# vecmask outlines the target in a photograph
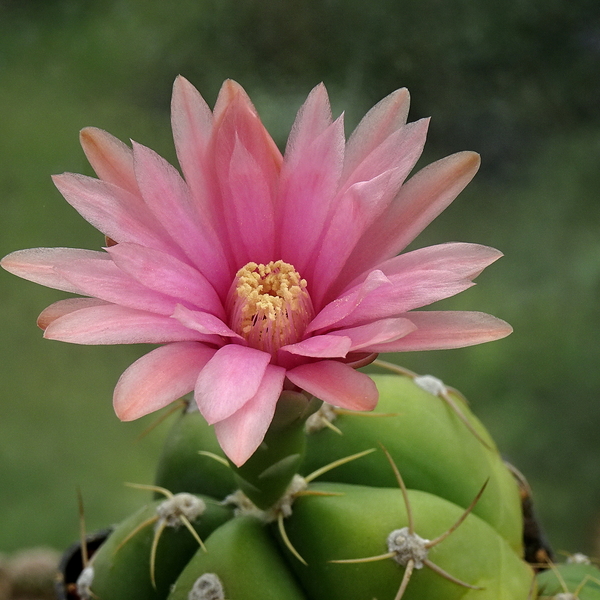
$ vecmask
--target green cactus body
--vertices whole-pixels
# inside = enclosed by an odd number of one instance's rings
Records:
[[[235,519],[216,530],[206,541],[207,552],[197,552],[179,578],[167,600],[309,600],[302,591],[278,550],[277,546],[262,523],[254,517],[244,516]],[[220,599],[217,595],[194,596],[190,594],[199,577],[214,574],[222,584],[224,592]]]
[[[155,587],[151,578],[151,556],[156,527],[159,523],[157,509],[165,502],[162,500],[153,502],[143,507],[120,524],[116,528],[95,554],[84,578],[89,576],[89,581],[80,581],[80,587],[89,588],[88,597],[100,600],[129,600],[137,598],[148,600],[159,600],[167,597],[170,587],[190,559],[198,549],[198,542],[184,525],[165,526],[156,546],[155,567],[154,573]],[[231,511],[209,497],[198,497],[205,505],[203,512],[194,520],[189,521],[202,540],[215,529],[231,518]]]
[[[468,506],[484,482],[489,480],[486,492],[476,506],[473,512],[494,527],[509,543],[519,555],[522,551],[522,517],[518,488],[512,475],[506,467],[488,433],[463,403],[460,410],[489,447],[483,445],[442,399],[421,389],[408,377],[392,375],[373,375],[381,395],[376,413],[393,415],[377,417],[354,414],[340,414],[333,423],[343,435],[326,428],[309,435],[303,473],[309,473],[329,462],[381,444],[389,451],[400,471],[407,487],[426,491],[444,498],[464,508]],[[389,466],[376,452],[369,456],[342,466],[328,473],[326,480],[382,487],[395,487],[394,475]]]
[[[217,498],[222,498],[234,491],[237,487],[232,470],[226,465],[198,451],[203,451],[219,457],[226,463],[226,458],[220,447],[213,430],[206,422],[198,410],[196,404],[192,401],[180,415],[172,427],[164,445],[158,464],[155,481],[156,485],[169,490],[173,493],[186,492],[196,494],[204,494]]]
[[[597,566],[590,564],[567,563],[558,565],[554,568],[543,571],[537,575],[538,586],[541,599],[547,600],[556,598],[564,600],[600,600],[600,570]]]
[[[522,560],[522,518],[518,488],[485,429],[457,396],[455,400],[470,426],[466,425],[442,399],[421,389],[408,376],[373,376],[380,391],[379,417],[340,412],[333,425],[340,430],[304,428],[307,419],[319,421],[318,401],[298,392],[283,392],[273,423],[256,455],[239,468],[226,464],[213,432],[197,412],[187,410],[177,420],[167,440],[157,474],[157,483],[174,491],[209,494],[204,500],[216,514],[211,523],[200,518],[199,532],[206,545],[206,553],[184,528],[164,532],[156,550],[156,591],[151,584],[150,567],[154,530],[150,525],[127,540],[127,536],[154,513],[156,503],[128,520],[109,539],[93,559],[94,578],[89,591],[103,600],[138,599],[207,600],[393,600],[406,582],[403,600],[525,600],[535,597],[534,571]],[[408,563],[403,548],[389,545],[407,537],[418,544],[416,559]],[[236,516],[217,504],[223,501],[237,505]],[[380,561],[332,562],[385,556]],[[401,478],[410,488],[404,501]]]
[[[343,495],[329,496],[307,496],[296,499],[292,515],[286,522],[286,531],[293,546],[309,565],[302,564],[289,554],[289,563],[312,600],[362,600],[374,598],[392,600],[398,591],[404,570],[393,558],[361,563],[333,564],[332,560],[356,559],[383,555],[388,551],[386,540],[391,532],[407,526],[408,522],[402,494],[399,489],[369,487],[335,483],[323,483],[310,485],[311,491]],[[404,600],[437,598],[445,600],[527,600],[534,573],[517,555],[504,539],[488,524],[471,513],[453,533],[429,551],[430,560],[452,576],[481,589],[473,590],[449,581],[425,566],[415,571],[404,595]],[[418,490],[409,490],[408,495],[417,535],[430,541],[449,529],[463,513],[463,509],[439,497]]]

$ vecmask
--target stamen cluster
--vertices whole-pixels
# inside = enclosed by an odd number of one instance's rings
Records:
[[[308,324],[314,316],[314,310],[307,289],[307,283],[291,265],[279,259],[266,264],[248,263],[237,272],[230,294],[230,326],[247,340],[252,347],[274,354],[283,346],[300,341]]]

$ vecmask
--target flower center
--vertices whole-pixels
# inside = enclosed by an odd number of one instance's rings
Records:
[[[279,260],[265,265],[252,262],[247,264],[237,272],[229,294],[228,305],[230,320],[230,327],[245,338],[251,346],[274,355],[283,346],[300,341],[308,324],[314,316],[313,306],[307,290],[307,284],[292,265]]]

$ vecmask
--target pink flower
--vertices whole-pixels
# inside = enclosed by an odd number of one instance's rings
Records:
[[[301,389],[339,407],[358,410],[372,410],[379,396],[371,378],[353,368],[372,353],[461,347],[505,337],[512,330],[506,323],[483,313],[414,311],[469,288],[474,277],[502,255],[496,250],[475,244],[449,243],[397,255],[455,198],[477,171],[480,159],[473,152],[458,153],[430,165],[406,181],[423,149],[428,120],[406,124],[409,97],[406,89],[392,93],[369,112],[346,143],[342,116],[333,122],[325,87],[317,86],[300,109],[282,157],[243,89],[231,80],[224,83],[212,113],[192,84],[179,76],[173,88],[172,123],[176,148],[183,175],[151,150],[134,142],[132,150],[105,132],[91,128],[81,131],[82,146],[99,179],[73,174],[58,175],[53,180],[67,201],[85,218],[109,238],[104,251],[61,248],[41,248],[15,252],[4,258],[1,265],[16,275],[47,286],[84,296],[55,302],[38,317],[46,338],[81,344],[162,344],[131,365],[121,376],[114,393],[114,409],[121,420],[132,420],[162,408],[193,389],[201,413],[214,428],[224,451],[237,466],[245,462],[260,444],[272,419],[282,389]]]

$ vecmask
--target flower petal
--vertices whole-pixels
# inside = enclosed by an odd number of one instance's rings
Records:
[[[40,329],[44,330],[55,320],[78,310],[99,306],[105,306],[110,303],[94,298],[70,298],[58,301],[46,307],[38,317],[37,324]]]
[[[287,378],[297,386],[327,403],[351,410],[371,410],[376,406],[378,399],[378,391],[371,378],[340,362],[330,360],[301,365],[287,372]]]
[[[351,349],[351,341],[349,337],[345,337],[341,334],[339,335],[325,335],[315,336],[294,344],[284,346],[279,350],[302,356],[318,358],[344,358]]]
[[[459,348],[483,343],[504,338],[512,332],[512,327],[507,323],[493,316],[480,312],[458,311],[418,311],[405,314],[417,327],[415,331],[396,341],[374,346],[370,348],[373,352],[397,352],[448,349]]]
[[[423,271],[427,269],[452,272],[459,278],[465,278],[474,279],[488,266],[503,256],[501,252],[493,248],[477,244],[453,242],[427,247],[405,253],[381,263],[377,268],[390,277],[413,270]]]
[[[211,314],[204,312],[191,310],[181,305],[177,305],[171,317],[177,320],[186,327],[207,335],[215,335],[243,340],[243,338],[231,329],[220,319]]]
[[[343,119],[339,118],[317,137],[313,141],[308,135],[298,130],[298,142],[294,142],[295,154],[290,158],[286,155],[282,170],[279,202],[281,211],[279,231],[283,260],[292,263],[301,274],[305,272],[318,242],[321,238],[338,186],[343,164],[344,140]],[[303,121],[298,124],[298,129],[303,126]],[[307,145],[300,147],[300,142]]]
[[[57,275],[70,282],[77,293],[94,297],[116,304],[169,316],[172,314],[180,300],[150,289],[140,284],[119,268],[106,253],[93,253],[92,258],[66,260],[59,264],[55,268]]]
[[[366,231],[350,256],[339,281],[349,281],[381,262],[398,254],[432,221],[449,205],[471,180],[479,168],[480,160],[478,154],[471,152],[460,152],[431,164],[417,173],[404,184],[390,206]]]
[[[235,344],[231,344],[220,348],[204,368],[198,378],[195,389],[195,395],[200,411],[209,424],[213,424],[229,417],[237,411],[258,392],[259,387],[271,358],[267,353],[254,349]]]
[[[133,166],[133,157],[131,149],[125,144],[107,132],[94,127],[86,127],[80,131],[80,143],[89,162],[100,179],[114,185],[135,195],[139,194]]]
[[[251,261],[264,264],[270,261],[274,255],[275,240],[274,205],[272,194],[272,181],[268,181],[260,165],[238,139],[236,139],[233,151],[229,159],[227,176],[221,178],[221,190],[225,199],[224,206],[230,212],[225,215],[230,234],[231,247],[238,264],[242,265]]]
[[[134,244],[120,243],[106,249],[117,266],[147,288],[184,301],[203,311],[212,313],[220,318],[225,318],[225,313],[218,295],[210,283],[199,271],[169,254]]]
[[[274,415],[276,405],[282,390],[285,377],[285,369],[272,365],[268,365],[258,390],[239,410],[229,417],[218,422],[214,425],[217,438],[222,449],[232,462],[238,466],[246,462],[262,442]]]
[[[192,84],[180,75],[174,82],[171,106],[171,121],[174,139],[178,160],[185,177],[187,183],[196,197],[202,201],[206,185],[206,152],[212,131],[213,117],[210,109],[200,94]]]
[[[386,206],[387,202],[391,199],[390,188],[391,173],[387,172],[369,181],[356,183],[339,199],[336,209],[326,230],[318,253],[306,271],[308,280],[315,282],[311,288],[311,297],[317,311],[323,305],[324,299],[328,298],[328,292],[331,284],[336,281],[343,266],[362,233]]]
[[[424,146],[428,123],[426,118],[398,129],[368,155],[345,180],[338,194],[336,207],[321,245],[312,276],[318,283],[313,294],[313,300],[318,307],[323,300],[331,300],[337,290],[344,287],[348,282],[338,277],[344,264],[363,235],[388,207],[418,159]],[[331,284],[338,281],[331,293],[327,293]]]
[[[394,172],[393,186],[397,192],[403,182],[412,170],[422,153],[429,123],[429,119],[422,119],[406,125],[394,132],[368,154],[348,175],[343,181],[341,192],[358,182],[368,181],[387,171]]]
[[[0,265],[7,271],[24,279],[55,289],[78,294],[85,294],[80,287],[62,275],[57,269],[83,259],[98,260],[110,260],[107,254],[101,252],[81,249],[61,248],[37,248],[25,250],[16,251],[6,256],[0,261]]]
[[[112,304],[104,304],[96,306],[81,307],[51,321],[45,329],[44,338],[79,344],[92,345],[151,343],[155,344],[190,340],[206,342],[212,342],[213,338],[188,328],[168,317]],[[43,311],[41,318],[47,318]]]
[[[53,182],[66,200],[90,223],[97,229],[116,242],[132,242],[169,252],[181,257],[185,256],[168,235],[164,229],[152,214],[139,195],[133,194],[110,183],[81,175],[65,173],[53,177]]]
[[[123,421],[133,420],[160,409],[194,389],[194,385],[201,370],[214,354],[215,350],[197,342],[177,342],[157,348],[136,361],[122,374],[115,388],[113,403],[116,414]]]
[[[457,277],[453,272],[427,270],[419,271],[415,270],[404,273],[400,273],[389,278],[391,285],[381,286],[369,292],[359,301],[354,301],[354,309],[342,319],[333,324],[336,328],[360,325],[380,319],[397,316],[407,311],[426,306],[432,303],[455,295],[474,285],[468,278]],[[354,298],[354,293],[350,291],[346,297]]]
[[[339,336],[350,339],[351,343],[349,351],[354,352],[364,349],[369,352],[371,347],[385,343],[394,341],[407,335],[417,328],[408,318],[389,318],[387,319],[380,319],[372,323],[356,327],[333,331],[328,334],[328,337]]]
[[[275,197],[282,160],[281,154],[263,125],[246,95],[237,90],[216,122],[213,137],[214,169],[221,193],[220,213],[229,234],[230,247],[240,266],[251,260],[260,261],[247,255],[255,253],[259,256],[273,250],[273,221]],[[249,186],[249,190],[243,191],[244,186]]]
[[[343,179],[347,178],[356,168],[372,151],[383,143],[389,136],[406,123],[410,101],[410,95],[405,87],[390,94],[368,111],[354,131],[347,142],[344,162],[344,170]]]
[[[376,270],[369,273],[367,277],[358,285],[350,290],[342,296],[331,302],[320,311],[306,329],[305,335],[328,328],[332,328],[335,324],[341,321],[346,317],[351,314],[362,301],[366,297],[375,290],[383,286],[391,286],[393,282],[380,271]]]
[[[155,216],[187,256],[221,293],[226,294],[232,275],[220,241],[208,220],[203,218],[201,213],[195,210],[188,188],[176,169],[150,149],[134,142],[133,147],[136,176],[143,198]]]
[[[332,123],[331,109],[327,91],[322,82],[312,89],[306,100],[300,108],[297,114],[288,139],[285,152],[285,161],[290,165],[296,166],[317,137],[321,135]]]

